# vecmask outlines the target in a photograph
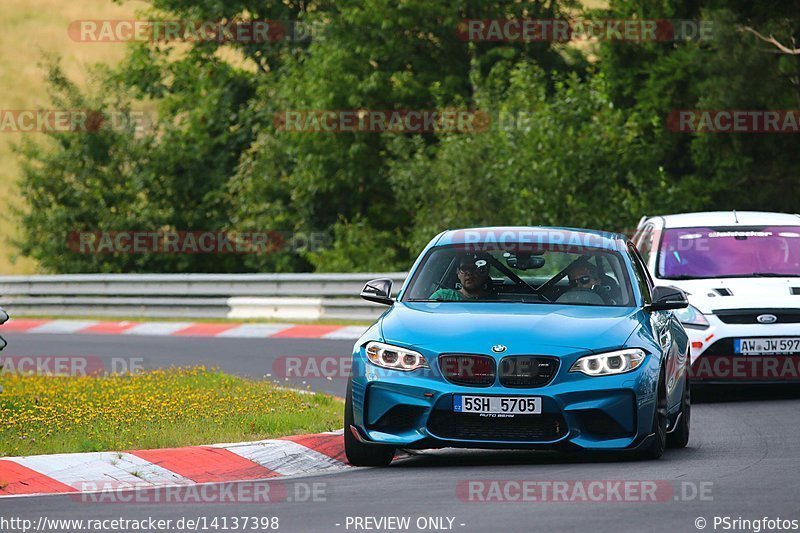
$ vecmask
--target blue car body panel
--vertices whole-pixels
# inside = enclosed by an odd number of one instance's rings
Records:
[[[667,384],[667,402],[671,425],[677,419],[686,378],[688,338],[679,322],[670,311],[648,312],[643,307],[645,296],[634,286],[635,307],[483,302],[405,302],[400,300],[422,259],[434,247],[460,243],[460,232],[444,232],[432,240],[416,261],[396,301],[354,345],[351,390],[354,426],[363,441],[408,448],[453,447],[488,448],[571,448],[595,450],[618,450],[634,448],[651,434],[659,373],[663,367]],[[553,439],[459,439],[437,433],[433,419],[453,411],[453,398],[455,394],[541,397],[542,415],[556,417],[563,433]],[[457,385],[444,378],[439,367],[439,355],[453,353],[492,356],[498,365],[504,357],[543,355],[558,358],[559,366],[554,378],[544,386],[512,389],[497,382],[484,387]],[[625,374],[594,377],[568,371],[580,356],[625,348],[639,348],[647,354],[643,365]],[[367,360],[365,346],[373,340],[415,350],[425,356],[430,368],[406,372],[378,367]],[[628,241],[621,235],[556,228],[567,236],[584,237],[588,232],[597,237],[595,246],[624,252]],[[493,353],[491,348],[498,343],[507,347],[503,353]],[[394,412],[397,423],[381,424]],[[629,259],[625,262],[633,280],[633,265]],[[603,431],[597,429],[598,419],[605,424]]]

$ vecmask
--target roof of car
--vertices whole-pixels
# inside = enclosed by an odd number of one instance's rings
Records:
[[[435,246],[441,246],[494,241],[500,243],[506,242],[511,243],[517,242],[534,243],[583,244],[587,246],[612,249],[616,249],[627,241],[627,237],[619,233],[614,233],[597,230],[562,227],[536,226],[500,226],[496,227],[484,227],[449,230],[445,231],[437,241]]]
[[[716,211],[714,212],[702,212],[667,215],[659,217],[664,220],[665,228],[682,228],[700,226],[763,226],[786,225],[800,225],[800,215],[781,213],[745,211]]]

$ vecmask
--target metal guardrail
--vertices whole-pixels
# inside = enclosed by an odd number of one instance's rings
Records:
[[[367,273],[362,274],[143,274],[0,276],[0,303],[18,316],[43,315],[75,316],[213,318],[259,318],[297,320],[335,319],[372,320],[384,311],[386,307],[357,298],[366,281],[381,277],[393,279],[395,292],[399,289],[407,273]]]

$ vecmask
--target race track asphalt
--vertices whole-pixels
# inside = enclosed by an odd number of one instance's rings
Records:
[[[58,356],[92,358],[102,359],[104,368],[140,367],[146,369],[204,364],[208,367],[217,367],[226,372],[260,379],[271,373],[270,378],[295,387],[306,387],[344,397],[346,389],[346,370],[339,372],[340,362],[350,358],[354,340],[285,338],[265,339],[236,338],[103,335],[94,335],[5,333],[4,337],[9,343],[1,357],[34,357],[46,362],[43,358]],[[313,365],[286,366],[287,357],[298,358],[313,358]],[[284,379],[288,373],[292,379]]]
[[[205,518],[206,531],[222,530],[224,516],[231,531],[234,517],[278,517],[280,531],[532,531],[538,532],[587,531],[593,533],[629,531],[691,532],[705,519],[704,531],[768,531],[761,523],[725,529],[723,521],[714,526],[714,520],[760,520],[765,519],[800,520],[800,388],[794,386],[717,388],[698,391],[693,411],[691,440],[687,449],[669,451],[658,461],[636,461],[605,457],[510,451],[438,450],[399,459],[385,469],[350,469],[338,473],[263,483],[282,484],[294,502],[199,504],[189,501],[162,503],[136,502],[87,502],[65,495],[0,499],[0,518],[57,519],[172,519],[171,531],[184,531],[174,526],[174,520]],[[9,355],[46,354],[141,356],[151,365],[187,364],[202,361],[238,373],[260,377],[275,357],[288,354],[342,355],[348,353],[352,341],[175,339],[163,338],[113,338],[10,335]],[[618,499],[610,489],[601,492],[601,501],[582,501],[578,489],[600,479],[609,488],[613,481],[632,481],[634,486],[658,486],[655,497]],[[487,487],[504,487],[510,497],[520,497],[517,481],[533,486],[527,501],[475,501],[498,492],[487,492]],[[366,517],[410,517],[409,529],[380,528]],[[541,501],[543,486],[552,488],[564,481],[569,482],[559,501]],[[443,527],[418,527],[426,517],[443,517]],[[323,380],[332,392],[342,393],[344,384]],[[473,493],[465,490],[481,480],[484,488]],[[317,497],[308,502],[307,489],[317,490]],[[235,492],[242,490],[244,481],[229,488]],[[209,527],[215,517],[217,528]]]

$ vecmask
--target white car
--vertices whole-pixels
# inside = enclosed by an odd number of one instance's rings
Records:
[[[688,294],[689,308],[676,312],[690,337],[693,381],[697,383],[734,382],[800,382],[800,214],[731,211],[693,213],[641,218],[633,239],[657,285],[670,285],[681,289]]]

